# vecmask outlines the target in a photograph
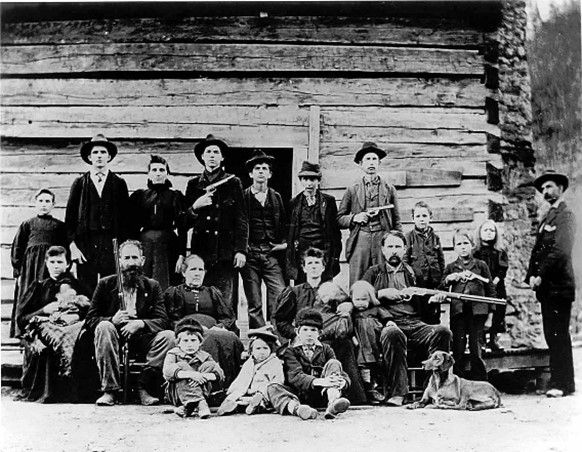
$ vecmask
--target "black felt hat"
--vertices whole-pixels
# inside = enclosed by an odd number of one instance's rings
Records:
[[[555,182],[557,184],[563,186],[563,189],[565,192],[569,185],[569,180],[567,176],[550,169],[548,169],[541,175],[535,179],[534,184],[535,188],[540,192],[542,192],[542,186],[545,182],[550,180]]]
[[[200,163],[204,164],[204,163],[201,157],[205,149],[210,146],[215,145],[219,147],[223,157],[224,157],[225,152],[228,148],[228,145],[223,141],[216,138],[210,133],[205,139],[197,143],[194,148],[194,152],[196,157]]]
[[[387,154],[383,149],[378,148],[376,144],[372,142],[365,142],[360,150],[355,154],[354,161],[355,163],[359,164],[364,156],[369,153],[374,153],[378,156],[380,160],[384,158]]]
[[[186,317],[177,322],[175,329],[175,335],[178,336],[182,332],[186,331],[203,335],[203,328],[199,321],[191,317]]]
[[[303,308],[297,315],[296,324],[298,328],[302,326],[310,326],[315,327],[321,330],[323,327],[323,318],[320,312],[314,309],[308,308]]]
[[[250,159],[246,161],[245,165],[248,172],[252,171],[255,165],[262,163],[267,163],[272,166],[275,160],[275,158],[266,154],[260,149],[256,149],[253,153]]]
[[[307,161],[303,161],[301,169],[298,175],[299,178],[304,177],[321,179],[322,177],[321,169],[319,164],[313,163]]]
[[[269,325],[264,326],[256,329],[252,329],[247,332],[249,339],[254,338],[259,338],[263,340],[268,343],[271,342],[275,342],[278,340],[278,336],[273,332],[273,327]]]
[[[110,161],[114,159],[118,152],[117,146],[113,143],[107,140],[107,138],[102,134],[97,134],[88,142],[83,144],[80,151],[80,154],[82,158],[86,163],[91,164],[91,162],[88,158],[90,154],[92,149],[97,146],[101,146],[106,148],[110,156]]]

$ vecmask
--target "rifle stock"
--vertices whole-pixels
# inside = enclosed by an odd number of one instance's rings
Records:
[[[122,275],[119,257],[119,250],[117,238],[112,239],[113,244],[114,258],[115,260],[117,279],[118,296],[120,303],[120,310],[126,310],[126,304],[125,302],[122,284]],[[127,404],[128,400],[129,386],[129,368],[130,364],[129,359],[129,348],[127,340],[123,345],[121,350],[123,363],[123,403]]]

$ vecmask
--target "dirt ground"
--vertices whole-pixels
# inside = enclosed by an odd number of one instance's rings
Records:
[[[404,408],[375,407],[354,408],[335,420],[302,421],[296,417],[265,414],[251,416],[241,415],[203,420],[196,418],[182,419],[168,412],[168,406],[150,407],[133,406],[97,407],[90,405],[45,405],[13,401],[11,397],[3,394],[1,410],[1,451],[76,451],[103,452],[124,451],[168,451],[194,449],[209,451],[243,451],[267,450],[271,452],[296,450],[301,451],[370,451],[395,449],[399,451],[447,451],[558,452],[579,450],[582,439],[582,348],[575,348],[578,393],[562,399],[549,399],[541,395],[504,395],[502,408],[483,412],[463,412],[428,409],[411,411]]]

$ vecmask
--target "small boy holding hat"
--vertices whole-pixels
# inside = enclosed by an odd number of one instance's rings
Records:
[[[191,252],[200,256],[206,264],[206,285],[217,287],[236,315],[238,304],[234,296],[238,270],[245,266],[248,243],[248,222],[240,179],[226,173],[222,166],[228,146],[224,141],[217,139],[211,134],[195,146],[194,152],[197,159],[204,167],[203,173],[188,181],[185,197],[186,214],[186,228],[192,228]],[[212,190],[212,185],[225,179],[229,179]]]
[[[190,317],[186,317],[177,323],[175,330],[177,347],[169,350],[164,361],[163,370],[164,377],[168,383],[166,394],[167,399],[176,407],[174,412],[181,417],[190,417],[198,407],[198,416],[202,419],[209,418],[211,413],[206,398],[210,395],[213,382],[219,383],[224,380],[224,373],[216,361],[212,358],[210,354],[200,349],[203,338],[203,328],[198,321]]]
[[[249,415],[262,411],[270,405],[267,393],[267,385],[274,383],[284,384],[283,364],[277,357],[275,353],[278,343],[278,337],[273,331],[272,326],[266,326],[258,329],[249,330],[248,335],[250,340],[249,347],[250,357],[243,365],[238,376],[231,384],[227,392],[227,396],[218,411],[218,415],[232,413],[240,406],[246,405],[245,412]]]
[[[280,261],[287,247],[287,222],[283,202],[280,194],[268,186],[269,181],[273,173],[272,167],[275,159],[258,148],[246,163],[246,168],[252,180],[252,185],[244,190],[244,196],[249,224],[249,248],[246,264],[240,271],[248,304],[249,328],[254,329],[265,325],[262,309],[262,298],[261,283],[264,282],[267,290],[267,316],[269,320],[275,312],[277,298],[285,287],[285,283]]]
[[[381,241],[384,234],[394,229],[402,231],[397,195],[394,186],[382,179],[378,173],[380,162],[386,155],[386,151],[379,148],[373,142],[366,142],[356,154],[354,160],[364,172],[364,176],[346,190],[339,208],[338,217],[340,228],[350,229],[350,234],[346,242],[346,258],[349,263],[349,282],[350,286],[361,279],[366,270],[372,266],[383,262]],[[394,206],[389,209],[370,213],[369,209],[379,208],[390,204]]]
[[[319,337],[323,327],[323,319],[321,313],[314,309],[306,308],[299,312],[297,322],[297,336],[293,344],[287,348],[283,354],[284,365],[286,380],[291,389],[278,383],[272,383],[267,388],[268,397],[275,410],[281,414],[288,413],[299,417],[304,420],[317,418],[317,412],[313,407],[326,406],[325,419],[332,419],[349,408],[350,404],[349,400],[342,396],[350,384],[349,378],[342,368],[341,363],[337,360],[331,347],[319,341]]]
[[[65,222],[70,242],[71,260],[77,263],[77,273],[79,280],[92,289],[95,289],[98,279],[116,273],[112,239],[117,238],[120,244],[129,236],[128,220],[129,195],[126,181],[108,169],[109,164],[117,155],[117,146],[101,134],[98,134],[81,147],[80,153],[83,160],[91,166],[89,171],[75,180],[72,185],[66,209]]]
[[[288,278],[295,280],[296,284],[305,282],[305,275],[301,267],[301,257],[307,248],[314,247],[324,251],[326,266],[323,276],[323,281],[331,280],[340,270],[339,259],[342,247],[341,232],[338,225],[336,200],[333,196],[322,193],[319,188],[322,176],[320,165],[304,161],[298,175],[301,185],[305,189],[290,201],[290,215],[286,265]]]

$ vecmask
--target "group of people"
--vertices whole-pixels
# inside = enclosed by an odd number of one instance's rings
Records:
[[[223,171],[228,144],[210,135],[196,145],[193,152],[205,170],[188,182],[185,195],[171,187],[168,161],[154,154],[148,166],[148,187],[129,194],[125,181],[108,168],[118,151],[116,145],[100,134],[81,147],[81,156],[91,169],[73,182],[63,223],[49,215],[56,199],[48,188],[35,195],[38,215],[22,224],[13,242],[12,262],[21,290],[15,298],[13,333],[24,339],[23,399],[49,401],[80,400],[93,380],[100,390],[97,405],[114,405],[123,384],[120,373],[123,346],[145,362],[137,383],[140,402],[145,405],[158,404],[163,397],[175,405],[178,415],[209,417],[208,399],[225,389],[219,415],[244,409],[249,415],[268,408],[309,420],[318,416],[314,406],[326,405],[325,418],[333,418],[353,404],[368,402],[402,406],[408,391],[407,362],[439,350],[454,353],[456,374],[466,375],[463,357],[468,338],[471,361],[470,378],[487,379],[482,353],[486,318],[493,317],[488,346],[498,349],[497,334],[503,330],[505,307],[461,300],[452,302],[450,329],[440,325],[440,304],[446,295],[419,296],[418,288],[451,290],[458,293],[504,298],[508,256],[501,248],[498,226],[489,219],[477,229],[475,238],[458,230],[452,240],[458,259],[446,266],[441,241],[430,224],[432,214],[428,203],[418,201],[412,210],[414,229],[403,235],[396,189],[377,174],[385,151],[368,142],[354,156],[364,175],[346,191],[338,210],[335,198],[320,191],[322,175],[319,164],[304,162],[298,175],[304,190],[291,200],[288,216],[281,195],[268,186],[275,169],[275,158],[257,149],[245,165],[253,184],[244,190],[240,179]],[[528,275],[541,300],[546,336],[552,355],[552,396],[573,393],[573,372],[564,362],[567,343],[562,326],[566,312],[555,315],[554,302],[567,309],[567,301],[557,300],[552,279],[559,264],[571,272],[571,243],[541,236]],[[238,300],[236,285],[240,273],[248,303],[249,357],[243,364],[243,347],[236,324]],[[549,176],[535,185],[562,216],[565,205],[560,195],[568,186],[564,175]],[[349,294],[332,281],[340,271],[341,227],[351,230],[344,251],[349,264]],[[556,231],[545,219],[539,235]],[[266,284],[266,306],[263,310],[261,283]],[[113,238],[122,244],[115,251]]]

